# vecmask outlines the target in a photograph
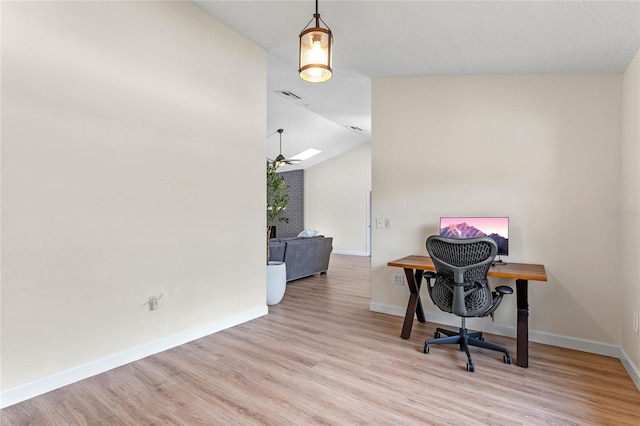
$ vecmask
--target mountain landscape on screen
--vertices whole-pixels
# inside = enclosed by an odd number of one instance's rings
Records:
[[[483,237],[487,236],[493,239],[497,243],[499,253],[508,253],[508,239],[496,233],[493,233],[488,235],[473,226],[469,225],[465,222],[462,223],[452,224],[440,229],[440,235],[445,237],[462,239],[467,238]]]

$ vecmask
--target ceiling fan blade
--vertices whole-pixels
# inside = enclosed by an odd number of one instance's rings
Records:
[[[280,149],[279,154],[274,160],[268,159],[270,162],[274,162],[279,164],[280,165],[286,164],[287,165],[292,165],[304,160],[292,158],[293,159],[286,159],[282,154],[282,133],[285,131],[282,129],[278,129],[277,132],[279,135],[279,139]]]

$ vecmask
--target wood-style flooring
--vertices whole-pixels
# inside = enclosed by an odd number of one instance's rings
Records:
[[[454,346],[432,346],[429,355],[422,354],[422,343],[433,335],[436,325],[415,323],[410,340],[399,338],[403,318],[370,312],[370,270],[368,257],[332,255],[329,273],[288,283],[284,300],[263,317],[65,387],[1,410],[0,424],[5,425],[427,425],[640,425],[640,394],[618,359],[534,343],[530,344],[530,367],[526,369],[502,363],[502,354],[472,347],[476,372],[466,372],[466,356]],[[486,339],[505,346],[515,353],[515,339],[486,334]]]

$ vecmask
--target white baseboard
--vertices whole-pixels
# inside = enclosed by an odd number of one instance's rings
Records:
[[[532,330],[529,330],[529,341],[539,343],[607,356],[619,359],[625,368],[638,389],[640,390],[640,370],[634,364],[620,346],[606,343]],[[492,334],[516,338],[516,327],[495,324],[485,319],[467,318],[467,327]],[[460,327],[460,319],[451,314],[425,312],[426,321],[454,327]],[[370,303],[370,311],[402,317],[406,314],[406,307]]]
[[[343,250],[332,250],[333,255],[334,254],[346,255],[359,256],[370,256],[370,254],[366,252],[357,251]]]
[[[249,321],[268,314],[268,306],[261,307],[208,324],[185,331],[163,339],[159,340],[112,355],[63,371],[33,381],[4,391],[0,395],[0,408],[4,408],[73,383],[155,354],[226,329]]]
[[[620,346],[611,344],[584,339],[567,336],[559,335],[538,331],[529,330],[529,341],[560,347],[601,355],[617,358],[621,359],[622,354]]]
[[[401,307],[392,305],[388,305],[375,303],[370,303],[370,311],[375,312],[387,314],[395,316],[405,317],[406,307]]]
[[[640,368],[634,364],[624,350],[625,349],[620,349],[622,357],[619,358],[621,362],[632,379],[639,391],[640,389]]]

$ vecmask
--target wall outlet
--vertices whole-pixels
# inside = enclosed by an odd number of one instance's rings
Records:
[[[385,219],[383,218],[376,218],[376,228],[383,228],[384,226]]]
[[[396,285],[404,285],[404,276],[400,274],[394,274],[393,279],[393,284]]]
[[[640,316],[638,312],[634,312],[633,317],[633,329],[635,333],[640,333]]]
[[[162,294],[158,295],[160,296],[150,296],[148,299],[147,303],[149,307],[149,311],[153,311],[158,309],[158,302],[159,300],[162,296]]]

